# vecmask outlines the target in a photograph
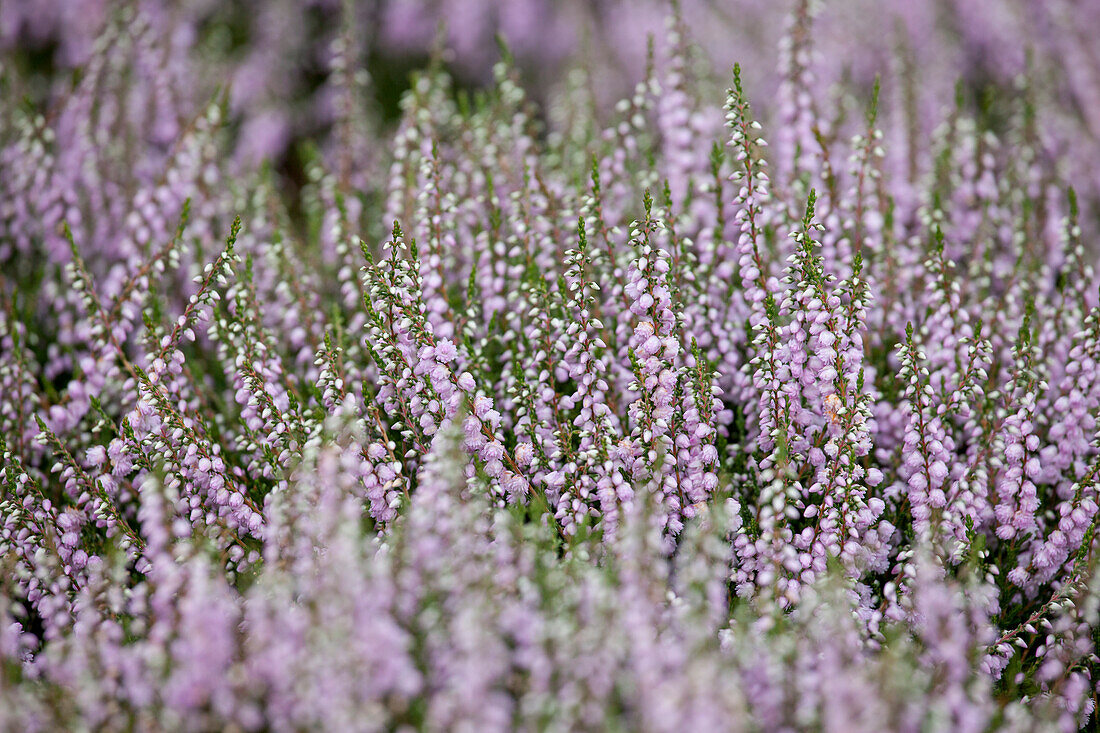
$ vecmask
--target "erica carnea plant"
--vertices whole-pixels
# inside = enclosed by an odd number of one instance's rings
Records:
[[[695,3],[671,4],[634,90],[610,109],[599,103],[598,49],[529,96],[522,66],[505,47],[483,88],[458,83],[445,42],[413,76],[391,124],[375,105],[354,3],[339,8],[321,58],[325,123],[279,167],[242,155],[257,115],[234,90],[205,87],[213,34],[184,2],[175,16],[150,2],[114,7],[75,72],[37,81],[9,42],[0,76],[0,628],[0,729],[9,730],[1076,730],[1093,722],[1100,627],[1100,425],[1100,306],[1093,266],[1097,218],[1099,150],[1085,108],[1065,101],[1089,85],[1087,58],[1058,69],[1042,51],[1018,77],[960,81],[953,99],[913,61],[928,49],[893,48],[882,84],[832,78],[828,11],[800,1],[788,13],[775,66],[715,71],[691,27]],[[768,104],[751,105],[746,81],[779,78]]]

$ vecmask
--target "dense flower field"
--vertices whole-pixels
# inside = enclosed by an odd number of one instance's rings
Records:
[[[638,2],[638,17],[616,27],[617,3],[488,2],[473,16],[453,2],[336,3],[107,3],[56,0],[0,10],[0,730],[218,730],[1071,731],[1094,723],[1100,630],[1100,305],[1093,266],[1100,207],[1100,61],[1079,29],[1100,16],[1097,3],[882,2],[878,33],[852,39],[861,0],[819,10],[813,3]],[[425,56],[390,120],[379,71],[410,49]],[[713,12],[737,29],[745,65],[728,67]]]

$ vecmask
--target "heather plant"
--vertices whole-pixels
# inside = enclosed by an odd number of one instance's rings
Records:
[[[1087,60],[1062,84],[1041,83],[1056,72],[1041,52],[994,98],[934,76],[922,93],[910,49],[894,49],[882,82],[837,77],[827,9],[797,1],[783,26],[775,68],[714,70],[692,24],[694,3],[670,4],[632,92],[611,108],[598,102],[599,67],[578,63],[563,83],[532,87],[505,43],[484,88],[464,88],[445,42],[411,78],[392,126],[372,103],[356,8],[346,3],[324,45],[326,130],[298,150],[300,177],[241,153],[255,129],[240,88],[208,90],[200,71],[215,65],[187,3],[174,15],[140,1],[112,10],[75,74],[16,104],[37,83],[18,62],[1,69],[0,161],[0,729],[193,730],[1077,730],[1094,722],[1100,601],[1098,542],[1100,304],[1092,261],[1100,196],[1082,171],[1100,164],[1086,106],[1064,103],[1089,89]],[[753,106],[746,80],[775,73],[775,101]],[[1040,52],[1057,43],[1034,31]]]

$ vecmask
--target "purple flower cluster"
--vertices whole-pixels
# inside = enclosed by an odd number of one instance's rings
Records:
[[[1099,74],[1083,40],[1065,31],[1094,11],[1018,0],[977,16],[971,2],[942,2],[959,33],[945,38],[918,3],[882,4],[909,34],[869,37],[855,59],[837,29],[866,10],[861,0],[826,8],[798,0],[783,19],[749,1],[740,10],[777,30],[774,59],[746,43],[752,99],[736,65],[731,78],[715,72],[715,2],[639,3],[634,27],[620,3],[483,2],[485,21],[465,7],[405,91],[394,123],[372,105],[368,58],[427,45],[424,3],[237,3],[238,19],[205,2],[82,4],[102,25],[71,26],[53,6],[11,2],[0,15],[0,267],[0,729],[479,730],[1076,730],[1093,722],[1100,674],[1100,304],[1093,265],[1100,213]],[[472,93],[465,87],[487,62],[479,39],[496,29],[514,42]],[[325,81],[305,94],[287,72],[297,55],[314,53]],[[312,137],[294,153],[296,170],[253,162],[281,148],[292,132]],[[70,74],[35,69],[27,54],[51,38]],[[977,48],[999,53],[997,72],[958,58]],[[1003,46],[1026,33],[1035,51],[1024,63]],[[642,79],[619,104],[603,103],[627,78]],[[213,72],[238,75],[229,91],[206,86]],[[224,48],[234,31],[253,39],[244,53]],[[585,45],[546,29],[587,29]]]

